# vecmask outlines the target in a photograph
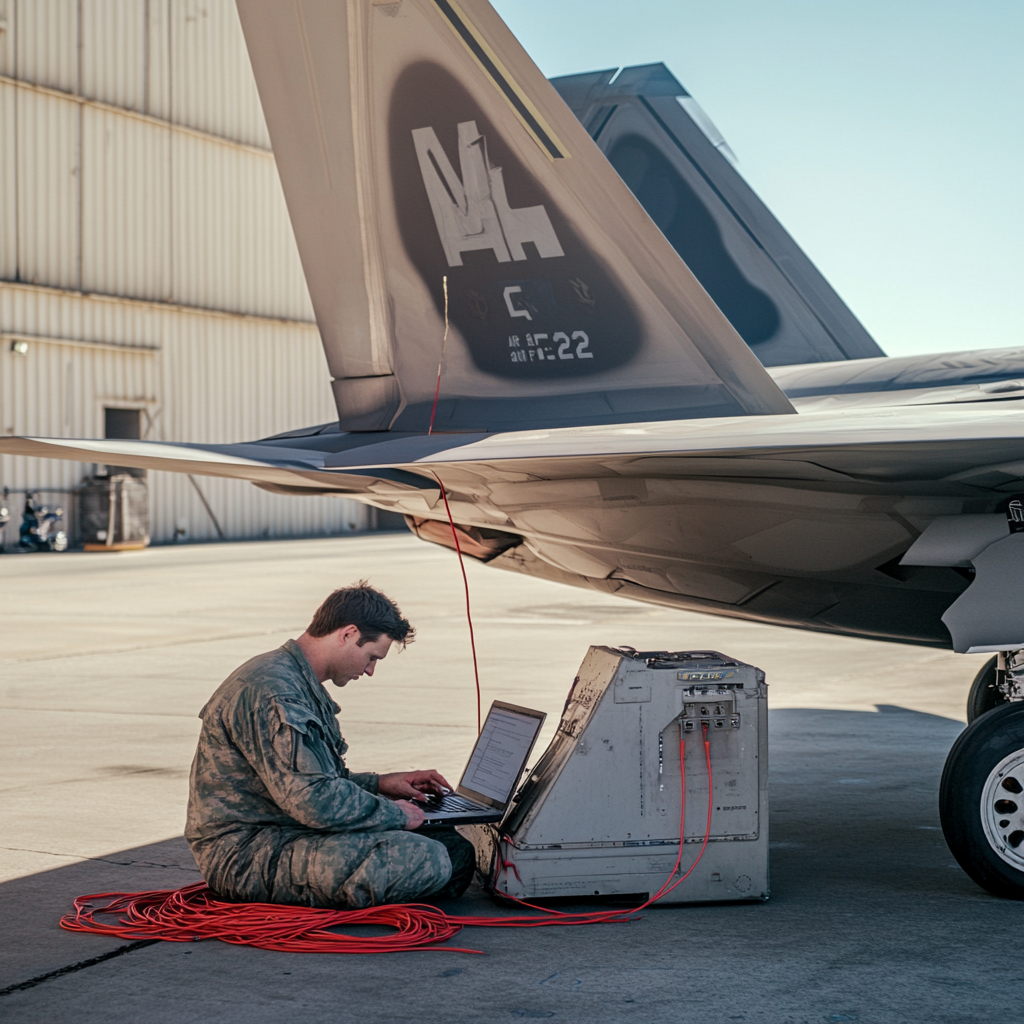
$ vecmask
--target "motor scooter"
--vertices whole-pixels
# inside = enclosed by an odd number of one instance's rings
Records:
[[[61,527],[64,511],[60,506],[52,509],[47,506],[35,506],[35,496],[31,492],[27,492],[19,534],[19,545],[23,550],[60,552],[67,551],[68,541],[65,531]]]

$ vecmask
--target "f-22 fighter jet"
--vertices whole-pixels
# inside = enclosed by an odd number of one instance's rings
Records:
[[[1024,503],[1024,349],[888,359],[733,167],[725,140],[662,64],[546,80],[485,0],[238,0],[239,11],[337,398],[338,422],[235,445],[7,438],[5,452],[246,479],[277,493],[339,493],[403,515],[419,537],[452,546],[442,487],[464,550],[493,566],[642,601],[822,632],[994,654],[971,689],[968,726],[950,753],[941,785],[941,815],[947,841],[968,874],[994,894],[1024,899]]]

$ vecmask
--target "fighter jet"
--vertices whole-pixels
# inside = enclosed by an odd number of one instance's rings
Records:
[[[696,102],[662,64],[546,80],[486,0],[238,0],[238,7],[332,379],[339,420],[267,439],[230,445],[24,438],[0,439],[2,452],[246,479],[279,494],[341,494],[403,515],[415,534],[501,568],[647,602],[821,632],[995,654],[970,690],[968,727],[952,749],[943,777],[940,809],[946,838],[964,870],[993,894],[1024,897],[1024,502],[1024,349],[888,359],[735,169],[728,147]]]

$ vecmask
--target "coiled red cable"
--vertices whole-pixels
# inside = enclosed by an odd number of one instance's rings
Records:
[[[61,927],[71,931],[89,932],[129,939],[158,939],[175,942],[188,942],[209,939],[285,952],[328,952],[373,953],[412,950],[447,941],[462,929],[436,907],[418,904],[386,905],[359,910],[342,911],[275,904],[226,902],[217,898],[203,882],[178,889],[133,893],[101,893],[78,897],[74,902],[75,913],[60,919]],[[327,930],[337,926],[379,925],[394,929],[393,934],[369,937],[340,934]],[[95,920],[98,913],[119,915],[117,922],[105,923]]]
[[[690,875],[703,855],[710,835],[713,782],[706,726],[703,737],[708,774],[708,812],[704,839],[697,857],[685,874],[672,884],[681,862],[685,838],[685,740],[680,736],[681,799],[679,852],[669,877],[659,891],[634,910],[573,913],[553,910],[514,900],[541,913],[537,915],[492,917],[450,915],[430,904],[390,904],[358,910],[335,910],[261,903],[235,903],[219,900],[203,882],[178,889],[131,893],[106,892],[81,896],[74,901],[74,913],[61,918],[61,928],[137,940],[150,938],[182,943],[216,938],[224,942],[286,952],[364,954],[428,949],[479,954],[480,950],[440,945],[467,927],[525,928],[630,922],[636,914],[672,891]],[[362,936],[336,932],[329,929],[369,925],[394,929],[384,936]],[[96,920],[96,914],[117,915],[117,921],[107,923]]]

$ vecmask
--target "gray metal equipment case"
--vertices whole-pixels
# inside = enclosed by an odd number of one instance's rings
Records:
[[[708,807],[708,776],[701,723],[707,723],[713,783],[710,838],[704,855],[690,877],[658,903],[767,899],[768,893],[767,716],[764,672],[714,652],[636,652],[629,648],[591,647],[573,684],[555,737],[518,793],[500,826],[472,827],[480,869],[497,893],[524,899],[622,894],[655,894],[668,879],[679,850],[680,784],[680,736],[685,740],[686,807],[684,852],[675,880],[693,864],[705,835]]]

